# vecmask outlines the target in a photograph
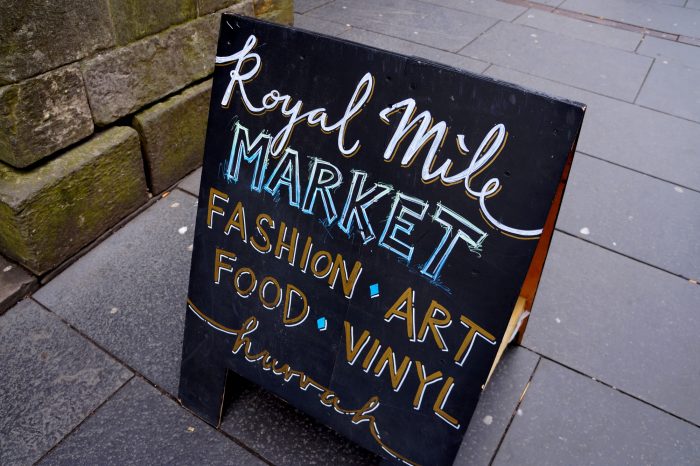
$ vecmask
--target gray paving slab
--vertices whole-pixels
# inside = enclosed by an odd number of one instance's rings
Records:
[[[633,1],[649,3],[655,4],[666,5],[681,6],[681,7],[685,5],[686,0],[633,0]]]
[[[680,6],[684,6],[686,0],[635,0],[637,1],[666,5]]]
[[[445,7],[477,14],[506,21],[512,21],[526,11],[525,7],[499,1],[487,0],[419,0],[426,3]]]
[[[521,397],[527,386],[540,358],[535,354],[522,347],[515,346],[507,349],[492,378],[481,396],[453,466],[468,466],[489,465],[494,456],[516,410]]]
[[[201,178],[202,168],[200,167],[189,175],[184,178],[178,183],[178,187],[183,190],[195,196],[198,196],[199,192]]]
[[[71,465],[80,464],[113,465],[139,464],[158,465],[232,464],[259,465],[267,464],[197,418],[139,378],[135,378],[130,382],[45,458],[40,465]]]
[[[695,121],[700,123],[700,72],[700,68],[692,68],[687,66],[656,61],[647,78],[637,100],[638,104]]]
[[[690,45],[650,36],[645,37],[636,53],[643,55],[652,57],[663,63],[664,59],[673,63],[685,65],[693,68],[700,69],[700,47]]]
[[[496,23],[496,19],[425,3],[414,0],[386,0],[379,4],[373,0],[340,0],[311,11],[307,14],[318,18],[368,30],[426,45],[443,50],[454,52],[458,51],[484,31]]]
[[[639,33],[588,22],[536,9],[531,9],[518,18],[515,23],[524,25],[564,35],[578,39],[624,50],[634,52],[643,36]]]
[[[700,424],[700,405],[697,401],[697,388],[700,384],[700,340],[697,335],[700,324],[700,286],[683,279],[559,232],[554,236],[523,343],[526,347],[696,424]]]
[[[669,33],[698,37],[700,33],[700,12],[678,6],[663,4],[659,2],[644,2],[636,0],[566,0],[559,8],[580,12],[621,22]]]
[[[0,318],[0,413],[0,464],[7,465],[32,464],[39,459],[132,376],[132,373],[30,299],[19,303]]]
[[[37,282],[36,278],[19,265],[9,261],[0,255],[0,315],[12,306],[24,296],[35,288]]]
[[[515,71],[496,66],[492,66],[484,73],[493,77],[558,96],[583,102],[588,106],[577,148],[580,151],[660,178],[680,185],[700,190],[700,160],[697,149],[700,138],[700,125],[689,121],[623,102]]]
[[[680,43],[682,43],[695,46],[700,47],[700,38],[693,38],[686,36],[679,36],[678,41]]]
[[[370,465],[379,464],[380,458],[352,443],[333,431],[293,408],[282,400],[246,382],[242,382],[240,393],[234,399],[225,414],[221,428],[225,431],[251,448],[276,465],[288,465],[292,466],[317,464],[322,465]]]
[[[336,37],[351,28],[345,25],[323,20],[312,16],[295,14],[294,19],[294,26],[303,29]]]
[[[522,25],[501,22],[486,32],[458,53],[467,56],[577,87],[628,101],[634,100],[652,62],[650,58],[641,56],[614,48],[601,45]]]
[[[535,373],[533,380],[521,405],[521,415],[516,416],[494,461],[494,465],[559,465],[563,464],[610,465],[696,465],[700,454],[700,429],[584,376],[543,359]]]
[[[687,8],[697,9],[700,10],[700,0],[687,0],[687,2],[685,6]]]
[[[325,4],[332,2],[334,0],[294,0],[293,4],[294,12],[297,13],[303,14],[311,10],[319,7]]]
[[[700,192],[693,191],[581,154],[576,155],[570,175],[564,199],[557,223],[557,228],[595,243],[690,279],[700,280],[700,244],[697,240],[697,233],[700,229]]]
[[[458,54],[447,52],[407,41],[356,28],[353,28],[342,34],[341,38],[386,50],[426,59],[441,63],[475,73],[482,73],[489,65],[488,63],[472,59]]]
[[[186,300],[191,252],[188,248],[192,243],[195,218],[195,198],[176,189],[167,197],[156,203],[83,257],[34,295],[35,299],[51,309],[150,380],[173,394],[177,392]]]

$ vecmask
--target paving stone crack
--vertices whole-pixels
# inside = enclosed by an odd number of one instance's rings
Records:
[[[656,63],[656,58],[652,57],[652,61],[649,67],[646,72],[641,84],[635,95],[634,101],[632,102],[636,104],[639,97],[650,74],[652,69]]]
[[[90,343],[133,373],[129,380],[138,377],[156,389],[159,393],[177,404],[179,408],[185,409],[177,398],[120,358],[112,352],[76,327],[42,303],[33,297],[29,298],[43,309],[55,316],[64,324]],[[268,465],[275,466],[274,463],[269,460],[237,438],[222,429],[212,426],[195,413],[189,410],[185,410],[189,413],[245,450]],[[107,398],[111,399],[115,393],[121,390],[128,381]],[[100,407],[98,407],[85,418],[80,423],[76,428],[80,425]],[[64,438],[70,435],[76,429],[72,429]],[[37,463],[41,461],[49,452],[47,452]],[[57,443],[50,451],[57,447]],[[104,405],[107,400],[99,405]]]
[[[585,242],[634,261],[682,279],[690,283],[692,281],[697,281],[697,278],[687,277],[681,274],[673,272],[660,266],[650,263],[638,258],[608,247],[589,239],[583,238],[573,233],[563,230],[559,227],[555,227],[555,230],[560,233]]]
[[[587,152],[577,150],[576,153],[587,156],[595,159],[621,168],[626,169],[645,176],[676,186],[683,188],[696,193],[700,194],[700,189],[691,187],[682,183],[675,182],[671,180],[654,175],[626,165],[621,164]]]
[[[92,410],[75,426],[67,433],[63,436],[46,452],[36,461],[32,465],[38,465],[63,443],[67,439],[75,432],[100,409],[111,400],[136,376],[132,371],[131,376],[126,380],[115,390],[108,396],[96,407]],[[41,306],[45,309],[47,307]]]
[[[525,398],[526,392],[529,387],[540,364],[542,357],[538,354],[540,357],[534,367],[519,399],[511,415],[506,427],[503,432],[500,438],[496,448],[489,462],[489,466],[493,465],[493,464],[503,442],[504,442],[505,438],[518,411]],[[527,350],[531,351],[528,347]]]
[[[693,422],[665,409],[626,391],[575,368],[567,365],[535,350],[527,347],[524,347],[537,354],[543,359],[544,359],[578,374],[588,378],[604,386],[655,409],[697,428],[700,428],[700,424]]]

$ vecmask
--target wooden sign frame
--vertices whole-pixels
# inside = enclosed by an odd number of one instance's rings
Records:
[[[185,327],[179,396],[181,403],[215,426],[220,424],[228,371],[253,381],[357,443],[389,460],[403,464],[449,464],[454,459],[480,394],[502,351],[534,298],[586,107],[441,65],[248,18],[224,14],[218,44],[200,192]]]

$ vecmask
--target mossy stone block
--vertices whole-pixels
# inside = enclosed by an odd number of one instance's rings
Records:
[[[88,56],[97,50],[112,47],[115,43],[112,22],[110,16],[108,0],[1,0],[0,5],[0,84],[12,83],[47,71]]]
[[[255,16],[261,19],[287,25],[293,25],[294,17],[293,0],[254,0],[254,8]]]
[[[153,193],[160,193],[183,177],[202,163],[211,88],[210,80],[186,90],[182,93],[152,107],[136,115],[133,122],[140,135],[150,182],[150,188]]]
[[[172,25],[183,23],[196,17],[196,9],[195,0],[110,0],[110,5],[117,43],[123,45],[151,34],[162,31]]]
[[[218,37],[218,31],[220,18],[221,14],[237,14],[245,16],[254,16],[254,5],[253,0],[238,0],[236,1],[228,1],[227,3],[231,4],[231,5],[218,10],[212,15],[210,15],[214,20],[216,27]]]
[[[93,130],[93,122],[80,71],[77,66],[67,66],[15,84],[0,87],[0,128],[4,129],[0,134],[0,160],[19,168],[25,167],[92,134]]]
[[[212,14],[151,36],[123,47],[119,47],[84,61],[82,67],[87,92],[94,119],[97,125],[106,125],[122,117],[135,112],[146,105],[181,89],[196,80],[204,78],[213,71],[218,29],[217,19]]]
[[[37,282],[36,278],[28,273],[25,269],[18,265],[7,261],[4,257],[0,255],[0,315],[1,315],[23,297],[37,287]]]
[[[82,62],[82,71],[94,121],[99,126],[107,125],[185,87],[193,82],[206,77],[213,72],[221,13],[253,14],[252,0],[248,0],[228,8],[145,38],[123,47],[119,47]]]
[[[197,0],[197,5],[198,15],[201,16],[220,10],[224,9],[230,6],[240,3],[244,3],[243,0]]]
[[[37,275],[44,274],[77,252],[147,200],[147,192],[137,131],[126,127],[115,127],[94,137],[85,143],[32,170],[18,170],[0,163],[0,252],[18,262]]]

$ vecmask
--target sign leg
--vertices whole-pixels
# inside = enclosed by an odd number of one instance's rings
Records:
[[[220,425],[226,386],[227,369],[218,363],[221,348],[215,343],[210,331],[197,319],[188,312],[186,320],[180,381],[178,397],[183,406],[190,410],[210,424],[216,427]]]

